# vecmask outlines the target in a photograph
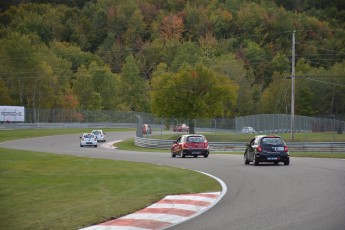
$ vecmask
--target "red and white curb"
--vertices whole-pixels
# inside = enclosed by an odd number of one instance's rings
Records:
[[[212,192],[210,193],[184,194],[180,195],[169,195],[156,203],[132,214],[120,218],[82,229],[80,230],[149,230],[158,230],[167,228],[186,221],[202,213],[215,205],[221,196],[221,192]]]

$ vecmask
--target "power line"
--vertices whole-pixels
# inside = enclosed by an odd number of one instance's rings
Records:
[[[298,75],[294,77],[299,80],[305,79],[309,79],[317,81],[322,81],[314,78],[341,78],[345,77],[345,75],[341,75],[337,76],[338,75],[332,76],[323,76],[307,75]],[[282,80],[285,79],[291,79],[291,76],[287,76],[289,77],[282,78]]]
[[[303,78],[311,81],[313,81],[318,82],[326,84],[330,84],[331,85],[345,87],[345,85],[341,84],[333,83],[319,80],[306,77],[307,78]]]
[[[299,45],[308,47],[315,48],[319,50],[330,52],[333,52],[334,54],[345,55],[345,53],[339,52],[334,50],[326,49],[310,45],[309,45],[302,43],[297,43],[295,44],[299,44]]]

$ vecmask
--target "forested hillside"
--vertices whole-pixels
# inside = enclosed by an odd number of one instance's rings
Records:
[[[164,117],[183,117],[187,107],[190,112],[187,117],[227,117],[263,113],[290,113],[291,97],[292,49],[292,36],[295,30],[295,76],[295,115],[345,115],[345,1],[310,0],[306,1],[266,0],[128,0],[38,0],[32,1],[18,0],[0,2],[0,105],[18,105],[36,109],[76,109],[133,111],[151,112]]]

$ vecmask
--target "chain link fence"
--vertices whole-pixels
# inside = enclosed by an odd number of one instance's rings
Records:
[[[25,123],[70,123],[74,122],[85,123],[103,123],[107,122],[122,123],[136,123],[137,121],[136,114],[142,115],[136,112],[125,112],[109,110],[86,110],[64,109],[25,109]]]
[[[193,125],[195,130],[213,131],[215,132],[222,131],[241,132],[244,127],[252,127],[258,133],[289,133],[291,130],[291,115],[285,114],[262,114],[245,116],[233,118],[220,118],[198,119],[176,118],[161,118],[149,113],[135,112],[125,112],[109,110],[96,111],[92,110],[58,109],[25,109],[25,123],[78,123],[82,124],[93,123],[101,123],[105,125],[113,123],[131,124],[140,131],[143,124],[148,124],[153,127],[159,127],[159,129],[171,129],[180,124]],[[327,132],[342,133],[345,129],[345,115],[339,116],[329,115],[316,117],[295,115],[294,118],[294,132],[301,132],[305,133],[312,132]]]
[[[292,123],[291,120],[291,115],[281,114],[261,114],[257,115],[253,115],[235,118],[236,122],[236,130],[238,131],[242,129],[242,127],[251,127],[258,133],[287,133],[291,132]],[[345,128],[345,122],[343,117],[337,117],[333,115],[328,116],[316,117],[303,116],[296,115],[294,118],[294,132],[298,133],[300,132],[304,133],[313,132],[333,132],[342,133]]]

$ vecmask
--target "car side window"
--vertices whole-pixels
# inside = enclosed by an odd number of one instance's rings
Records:
[[[176,142],[179,143],[181,142],[181,137],[179,137]]]
[[[258,138],[254,140],[254,144],[257,145],[259,145],[260,139]]]

